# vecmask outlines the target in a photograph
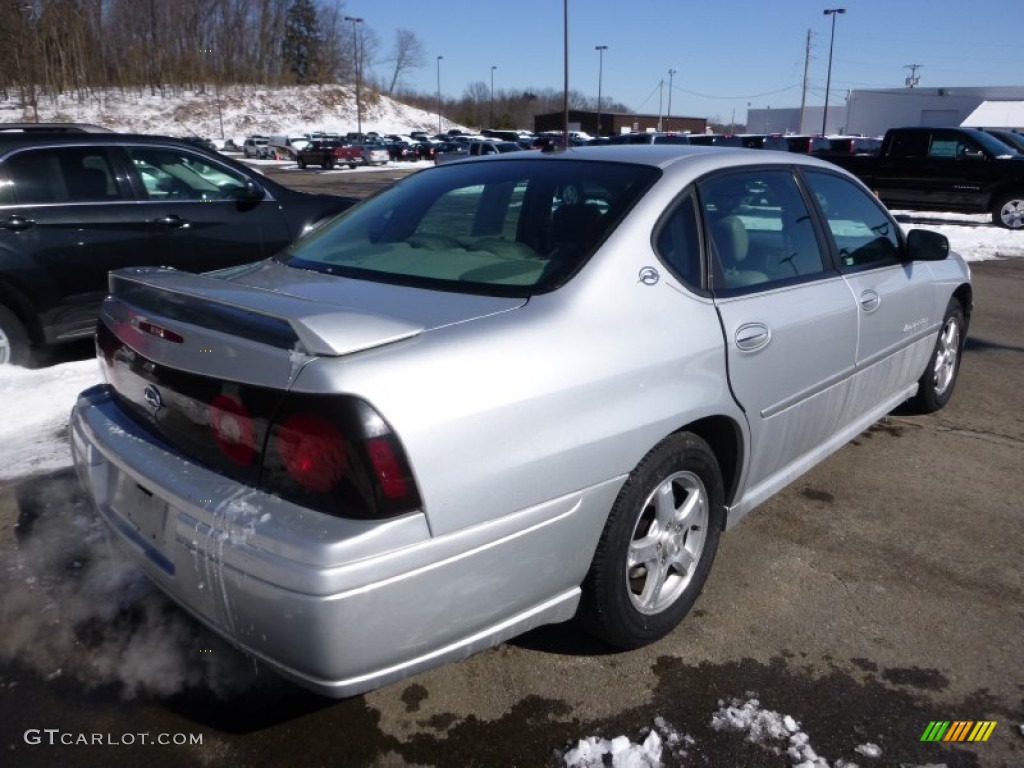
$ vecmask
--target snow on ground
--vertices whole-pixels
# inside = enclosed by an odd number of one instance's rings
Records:
[[[96,124],[121,132],[135,132],[177,136],[198,135],[213,138],[231,138],[240,146],[247,135],[322,131],[346,133],[357,130],[359,116],[356,109],[354,86],[325,85],[321,87],[285,87],[272,89],[241,86],[226,86],[218,90],[211,85],[200,91],[182,91],[152,94],[147,90],[101,89],[82,101],[75,94],[63,94],[53,99],[45,97],[38,103],[38,121],[79,122]],[[361,102],[361,127],[364,132],[401,133],[417,130],[438,132],[438,115],[394,101],[387,97],[363,92]],[[34,114],[12,101],[0,102],[0,122],[35,121]],[[443,119],[440,126],[445,130],[461,126]]]
[[[70,410],[79,392],[101,380],[96,360],[86,360],[38,370],[30,370],[14,366],[0,366],[0,437],[0,482],[68,466],[71,462],[66,432]]]

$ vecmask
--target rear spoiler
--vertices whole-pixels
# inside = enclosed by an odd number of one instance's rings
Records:
[[[413,337],[425,330],[422,326],[414,323],[285,294],[276,291],[242,285],[221,278],[184,272],[164,267],[137,267],[112,271],[109,275],[109,292],[112,297],[145,312],[313,356],[340,356]]]

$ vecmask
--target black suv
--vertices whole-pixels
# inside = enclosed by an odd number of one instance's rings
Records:
[[[0,132],[0,363],[27,363],[34,348],[87,336],[93,332],[98,306],[107,290],[107,271],[126,266],[164,265],[198,273],[253,261],[271,256],[322,221],[351,206],[355,199],[295,192],[218,153],[172,138],[121,134]]]

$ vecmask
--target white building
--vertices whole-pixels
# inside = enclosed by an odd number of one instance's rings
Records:
[[[1024,102],[1024,86],[989,86],[991,87],[902,88],[849,91],[845,106],[829,106],[825,133],[881,136],[888,128],[911,126],[960,126],[983,102]],[[816,134],[821,132],[823,107],[805,107],[802,122],[799,108],[763,109],[749,110],[747,118],[747,131],[753,133],[793,133]],[[981,127],[1002,128],[1021,128],[1020,124],[1013,125],[975,124]],[[1019,119],[1007,116],[1000,121]],[[998,108],[986,114],[998,114]],[[1008,115],[1018,114],[1009,110]]]

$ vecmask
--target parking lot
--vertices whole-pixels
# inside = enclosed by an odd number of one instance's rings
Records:
[[[69,655],[40,662],[27,645],[0,639],[0,744],[17,765],[91,765],[104,760],[164,765],[555,766],[578,741],[622,736],[639,745],[653,727],[663,743],[662,765],[785,766],[795,764],[783,739],[752,743],[748,731],[712,728],[713,715],[733,700],[793,718],[820,758],[864,765],[1014,766],[1024,762],[1024,583],[1020,568],[1024,488],[1024,259],[974,264],[976,304],[956,394],[946,409],[930,417],[891,414],[764,505],[724,537],[706,591],[682,627],[652,646],[628,653],[611,653],[568,626],[542,628],[488,652],[347,701],[323,700],[279,681],[194,627],[152,591],[126,594],[119,620],[131,639],[119,648],[104,645],[102,628],[74,626]],[[24,597],[27,578],[40,601],[23,600],[18,610],[45,610],[47,582],[57,611],[76,585],[68,558],[36,562],[30,573],[12,566],[43,532],[63,531],[71,547],[87,513],[75,491],[74,473],[63,471],[0,486],[0,561],[5,602]],[[363,196],[413,169],[391,167],[371,173],[299,172],[267,166],[275,180],[304,190]],[[955,744],[920,741],[930,721],[997,721],[988,742]],[[179,669],[153,669],[161,659],[132,658],[128,651],[169,640],[188,647],[189,663]],[[122,736],[120,744],[32,743],[27,731]],[[95,670],[111,656],[139,666],[135,688]],[[202,744],[147,745],[124,734],[202,734]],[[53,632],[66,632],[74,616],[56,617]]]

